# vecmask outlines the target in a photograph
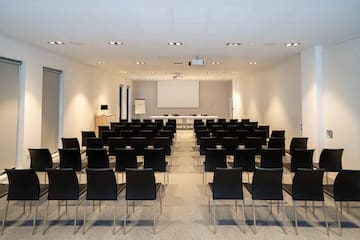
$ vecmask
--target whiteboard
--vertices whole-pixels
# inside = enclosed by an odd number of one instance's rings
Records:
[[[158,108],[199,108],[199,80],[158,80],[157,83],[157,104]]]
[[[145,99],[136,99],[134,100],[135,110],[135,114],[146,114],[146,106],[145,106],[146,104]]]

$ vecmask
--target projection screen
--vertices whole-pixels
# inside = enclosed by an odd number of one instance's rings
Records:
[[[199,80],[158,80],[157,83],[157,104],[158,108],[199,108]]]

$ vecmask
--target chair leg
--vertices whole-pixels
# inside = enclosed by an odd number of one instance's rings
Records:
[[[23,210],[22,215],[24,215],[25,214],[26,202],[27,201],[23,201]]]
[[[252,203],[253,213],[253,220],[254,232],[256,235],[256,219],[255,204],[253,199]]]
[[[60,216],[60,200],[58,200],[58,219]]]
[[[115,204],[115,208],[113,222],[113,236],[115,233],[116,220],[117,206],[118,201],[116,200]]]
[[[215,235],[216,231],[215,224],[216,218],[216,202],[217,201],[213,200],[213,231]]]
[[[323,210],[325,225],[327,233],[328,236],[329,234],[329,228],[327,219],[326,214],[326,210],[325,201],[323,201]]]
[[[285,207],[284,200],[282,200],[282,216],[284,233],[287,234],[285,224]]]
[[[38,211],[39,199],[36,204],[34,216],[33,223],[33,228],[32,235],[36,234],[35,233],[35,228],[37,217],[37,213]]]
[[[128,212],[128,202],[129,201],[125,200],[126,204],[125,212],[124,221],[124,227],[123,232],[125,236],[126,233],[126,224]]]
[[[2,223],[1,235],[3,235],[3,233],[5,226],[6,219],[9,206],[9,201],[7,201],[6,208],[4,214],[3,222]]]
[[[160,188],[160,194],[159,198],[160,202],[160,213],[161,215],[163,210],[162,209],[162,191],[163,191],[161,187]]]
[[[340,217],[341,219],[341,213],[339,214],[338,204],[335,200],[335,207],[337,220],[339,231],[341,237],[342,235],[341,221]]]
[[[294,218],[295,230],[296,235],[298,235],[298,225],[297,216],[296,207],[296,203],[297,202],[293,201],[294,214]]]
[[[48,199],[47,204],[47,205],[44,218],[43,230],[43,234],[45,234],[47,222],[48,213],[50,202]]]
[[[235,200],[235,211],[237,214],[237,200]]]
[[[83,234],[85,234],[86,226],[87,212],[87,200],[85,200],[85,208],[84,215],[83,230]]]
[[[156,202],[154,199],[153,204],[153,212],[154,210],[153,216],[154,214],[153,219],[154,217],[153,221],[154,227],[153,225],[154,230],[154,234],[156,234]]]
[[[242,202],[242,206],[243,220],[244,230],[244,234],[246,231],[246,224],[245,209],[245,203],[243,198]]]
[[[76,231],[76,227],[78,215],[78,211],[79,199],[76,201],[76,204],[75,214],[74,223],[74,232],[73,232],[75,235]]]

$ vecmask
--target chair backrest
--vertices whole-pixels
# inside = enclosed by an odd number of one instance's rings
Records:
[[[282,178],[283,172],[282,168],[256,168],[254,172],[252,183],[252,200],[283,200],[282,183]]]
[[[294,137],[291,139],[290,146],[290,155],[294,154],[293,153],[293,150],[296,149],[307,149],[307,144],[308,138],[306,137]]]
[[[261,168],[282,168],[283,164],[282,162],[283,154],[283,150],[280,148],[269,148],[265,149],[262,149],[261,154],[261,162],[260,164]]]
[[[82,167],[80,150],[76,148],[68,148],[64,149],[58,149],[59,153],[60,164],[60,168],[70,168],[74,170],[75,171],[81,171]]]
[[[242,178],[242,169],[240,168],[234,168],[230,169],[224,168],[216,168],[214,173],[213,182],[213,199],[243,199]]]
[[[249,131],[247,130],[242,129],[238,129],[236,130],[235,131],[235,137],[236,135],[239,139],[239,144],[241,145],[245,145],[247,137],[249,136]]]
[[[303,168],[312,169],[313,167],[313,157],[314,149],[297,149],[297,148],[293,150],[291,157],[290,169],[293,173],[294,172],[299,168]]]
[[[166,161],[165,152],[164,148],[148,148],[144,149],[144,168],[151,168],[155,171],[165,172],[166,170]]]
[[[102,141],[104,146],[108,146],[109,142],[108,144],[108,139],[111,137],[116,137],[116,132],[114,131],[109,130],[105,130],[103,131],[102,132],[102,137],[101,135]]]
[[[260,130],[264,130],[265,132],[265,137],[268,138],[269,138],[269,134],[270,126],[268,125],[259,125],[258,128]]]
[[[319,201],[324,201],[323,186],[323,180],[324,170],[322,169],[317,170],[311,169],[301,169],[301,168],[296,170],[293,180],[292,187],[292,196],[294,200],[300,200]]]
[[[171,155],[171,141],[170,137],[154,137],[153,142],[154,149],[155,148],[164,148],[166,156],[167,155]]]
[[[323,149],[320,155],[319,162],[319,167],[324,169],[329,172],[337,172],[341,170],[342,170],[342,158],[343,150],[345,149]]]
[[[117,200],[117,187],[115,175],[113,170],[108,168],[100,169],[96,169],[88,168],[86,169],[87,177],[87,189],[86,200]]]
[[[76,138],[61,138],[62,142],[62,145],[64,149],[67,148],[75,148],[80,149],[80,145],[78,139]]]
[[[109,155],[111,156],[115,156],[116,152],[115,149],[118,148],[125,148],[126,146],[126,141],[124,137],[110,137],[108,138],[109,150]]]
[[[144,149],[148,146],[148,142],[146,137],[131,137],[131,147],[135,149],[137,155],[144,155]]]
[[[334,197],[335,201],[360,201],[360,170],[340,170],[335,179],[334,186]]]
[[[204,166],[205,164],[205,171],[208,172],[214,172],[217,167],[220,168],[227,168],[226,157],[226,150],[224,149],[211,148],[207,148],[206,150],[205,161]]]
[[[261,137],[262,139],[262,145],[266,145],[266,130],[256,129],[255,129],[250,133],[251,135],[249,136],[254,137]]]
[[[119,133],[119,134],[122,138],[123,136],[125,140],[127,145],[130,145],[131,141],[130,140],[134,133],[134,131],[129,129],[123,129],[125,130],[121,130]]]
[[[83,131],[81,132],[82,136],[82,144],[80,145],[85,146],[87,146],[87,138],[92,137],[96,137],[96,135],[94,131]]]
[[[241,168],[244,170],[242,171],[253,172],[255,169],[255,161],[256,149],[254,148],[247,148],[243,149],[236,149],[234,155],[234,168]]]
[[[126,194],[125,199],[128,200],[155,200],[156,198],[156,188],[155,177],[153,169],[126,169]]]
[[[270,139],[269,137],[268,144],[268,148],[279,148],[283,149],[283,156],[285,153],[285,138],[281,137],[271,137]]]
[[[239,138],[237,137],[224,137],[222,140],[222,148],[226,149],[226,154],[229,155],[234,155],[236,149],[238,148],[239,144]]]
[[[95,149],[87,149],[86,154],[87,152],[88,168],[109,168],[109,159],[106,150],[101,148],[99,149],[93,148]]]
[[[90,137],[88,137],[87,140],[87,149],[90,148],[103,148],[103,142],[102,138]]]
[[[33,169],[6,169],[5,171],[7,175],[9,184],[8,188],[8,192],[7,199],[10,200],[39,200],[40,194],[40,185],[39,180],[37,175]]]
[[[48,196],[48,200],[75,200],[79,199],[79,185],[77,177],[75,171],[72,169],[48,169],[47,172],[49,180]]]
[[[115,171],[117,172],[121,172],[125,171],[126,168],[137,168],[137,158],[135,150],[132,148],[116,148],[115,153],[116,151],[116,160]]]
[[[263,142],[263,138],[261,137],[247,137],[246,141],[245,142],[245,148],[255,148],[256,150],[256,154],[258,155],[262,154],[261,153]]]
[[[105,131],[110,131],[110,126],[106,126],[108,125],[104,126],[98,126],[98,137],[101,138],[102,138],[102,133]]]
[[[285,138],[285,130],[272,130],[271,133],[270,137],[281,137]]]
[[[30,157],[30,168],[36,171],[43,172],[45,172],[47,168],[52,168],[52,157],[50,152],[49,149],[41,148],[39,149],[29,149]]]
[[[206,153],[206,149],[209,148],[215,148],[216,146],[216,138],[214,137],[201,137],[200,140],[200,155],[205,155]]]

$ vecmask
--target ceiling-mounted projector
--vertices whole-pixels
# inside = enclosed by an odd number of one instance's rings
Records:
[[[195,58],[197,59],[193,59],[188,62],[188,65],[191,66],[204,66],[206,65],[206,61],[205,59]]]

